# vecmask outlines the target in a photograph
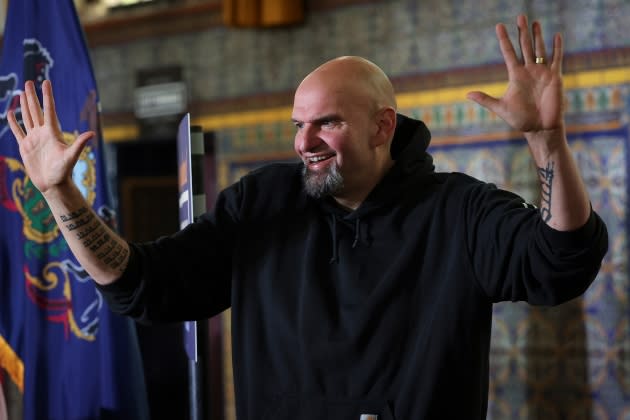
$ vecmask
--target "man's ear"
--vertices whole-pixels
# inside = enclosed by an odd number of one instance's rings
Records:
[[[395,109],[391,107],[386,107],[379,110],[375,115],[375,119],[377,126],[377,130],[374,136],[373,135],[371,144],[373,147],[377,147],[387,143],[392,140],[395,131],[397,118]]]

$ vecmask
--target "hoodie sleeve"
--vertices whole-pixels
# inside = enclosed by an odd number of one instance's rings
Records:
[[[585,225],[576,230],[565,232],[554,230],[543,221],[538,210],[513,193],[498,189],[492,184],[479,183],[471,188],[466,196],[463,208],[468,253],[478,284],[492,301],[526,301],[535,305],[554,305],[562,303],[581,295],[596,277],[608,247],[608,239],[606,227],[600,217],[593,211]]]
[[[207,318],[220,312],[230,306],[231,286],[232,252],[237,237],[240,190],[239,183],[220,193],[214,210],[175,234],[145,243],[130,243],[131,253],[129,263],[121,278],[109,285],[97,286],[114,312],[130,316],[142,323],[169,322]]]

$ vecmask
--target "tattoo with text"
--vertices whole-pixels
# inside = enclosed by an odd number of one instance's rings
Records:
[[[127,258],[128,252],[119,241],[115,235],[111,235],[102,221],[86,208],[84,207],[75,211],[60,216],[60,220],[64,223],[65,228],[72,232],[85,248],[90,250],[98,259],[111,268],[120,272],[124,271],[123,264]]]
[[[81,216],[87,212],[87,208],[84,207],[76,211],[70,213],[66,215],[61,215],[60,218],[62,222],[66,222],[74,219]]]
[[[538,168],[538,174],[542,184],[540,213],[544,221],[547,222],[552,218],[551,209],[552,187],[554,175],[554,162],[548,162],[546,168]]]

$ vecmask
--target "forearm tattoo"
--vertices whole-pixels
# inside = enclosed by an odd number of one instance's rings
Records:
[[[538,171],[539,177],[542,185],[541,194],[541,201],[540,212],[542,217],[545,222],[547,222],[552,218],[551,209],[552,189],[554,174],[554,162],[550,160],[545,168],[538,167]]]
[[[116,236],[111,235],[100,220],[91,212],[84,207],[65,215],[61,215],[60,219],[64,224],[65,228],[73,234],[82,242],[83,246],[91,251],[101,261],[109,267],[122,273],[128,252],[117,239]]]

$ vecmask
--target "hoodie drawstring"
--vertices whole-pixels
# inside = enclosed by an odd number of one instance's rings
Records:
[[[339,242],[337,228],[337,218],[335,215],[331,215],[332,223],[332,256],[329,262],[331,264],[339,262]],[[355,233],[352,245],[353,249],[357,247],[362,239],[361,238],[361,221],[359,217],[355,221]]]
[[[333,254],[329,262],[330,264],[337,263],[339,259],[338,256],[338,241],[336,227],[337,229],[337,221],[335,215],[331,215],[332,219],[332,242]]]
[[[357,246],[360,239],[360,220],[358,217],[355,222],[355,237],[352,246],[353,250]]]

